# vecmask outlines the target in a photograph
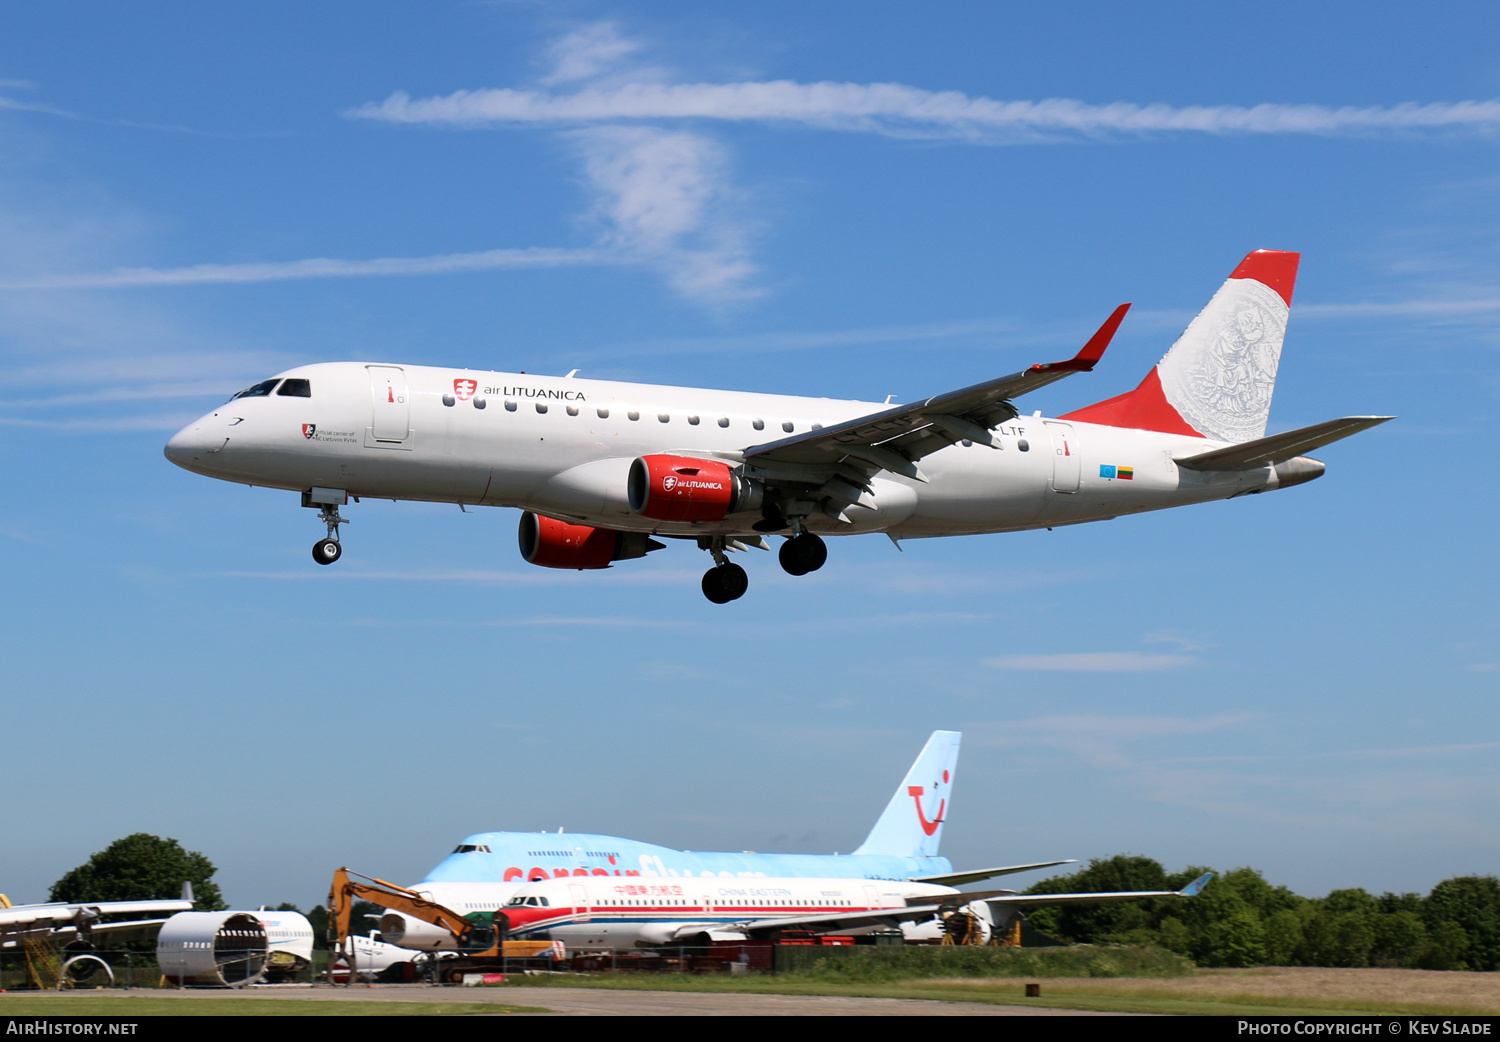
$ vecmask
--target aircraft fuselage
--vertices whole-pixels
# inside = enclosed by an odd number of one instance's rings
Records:
[[[169,460],[198,473],[240,483],[299,491],[320,488],[341,490],[353,497],[515,507],[594,526],[667,535],[753,535],[759,512],[733,513],[719,521],[688,523],[656,521],[633,512],[626,493],[632,460],[655,453],[721,458],[733,464],[746,448],[880,411],[883,404],[416,366],[327,363],[290,369],[275,380],[304,382],[308,396],[271,393],[234,399],[177,433],[165,449]],[[1204,438],[1044,418],[1021,416],[994,427],[995,447],[962,441],[921,460],[921,479],[883,472],[845,515],[848,521],[813,513],[805,526],[826,535],[887,532],[899,538],[1011,531],[1083,522],[1276,488],[1275,467],[1219,473],[1181,470],[1173,459],[1225,444]]]

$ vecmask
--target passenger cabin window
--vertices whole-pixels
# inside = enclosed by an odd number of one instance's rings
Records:
[[[290,396],[307,398],[311,397],[310,381],[302,378],[289,378],[284,381],[277,392],[277,396]]]
[[[597,416],[602,419],[607,419],[610,414],[610,409],[601,407],[596,409]]]
[[[729,426],[730,422],[729,418],[725,417],[720,417],[717,422],[719,427],[726,428]]]
[[[753,420],[752,425],[755,430],[763,430],[765,425],[762,419],[756,418],[758,419]]]
[[[640,412],[633,410],[627,412],[628,420],[634,421],[638,421],[640,417]]]
[[[252,397],[269,396],[279,380],[274,378],[254,385],[239,392],[232,396],[231,400]]]
[[[505,409],[514,413],[517,409],[517,401],[508,399],[504,403]]]
[[[687,418],[688,423],[691,425],[698,425],[700,421],[700,417],[696,415],[689,415]]]
[[[794,431],[794,424],[791,422],[783,422],[781,426],[784,432],[791,433]]]
[[[535,405],[536,412],[539,414],[546,414],[548,411],[548,405],[538,401]]]
[[[670,419],[670,415],[666,413],[662,413],[658,415],[659,422],[663,423],[667,423]]]
[[[569,416],[579,416],[579,410],[577,406],[566,406],[566,411]]]

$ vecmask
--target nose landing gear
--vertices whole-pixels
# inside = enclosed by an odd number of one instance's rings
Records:
[[[327,537],[315,543],[312,552],[314,560],[323,565],[331,564],[338,560],[342,553],[338,530],[340,524],[350,522],[339,515],[337,505],[327,504],[323,506],[318,518],[327,525]]]

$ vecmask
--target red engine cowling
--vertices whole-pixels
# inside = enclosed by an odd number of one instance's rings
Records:
[[[720,461],[668,455],[651,455],[637,458],[631,465],[628,481],[628,502],[634,512],[650,519],[672,522],[710,522],[722,520],[729,513],[754,507],[748,502],[750,486],[739,477],[730,466]]]
[[[666,545],[638,532],[625,532],[570,523],[524,511],[517,534],[521,553],[526,562],[545,567],[582,570],[607,568],[615,561],[639,558]]]
[[[518,534],[521,554],[527,562],[544,567],[581,570],[607,568],[616,557],[620,532],[573,524],[526,512],[522,516]]]

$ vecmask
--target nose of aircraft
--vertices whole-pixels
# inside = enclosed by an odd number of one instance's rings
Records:
[[[222,431],[212,434],[203,418],[185,427],[172,437],[163,449],[165,457],[175,464],[189,470],[198,471],[206,457],[220,450],[228,439]]]

